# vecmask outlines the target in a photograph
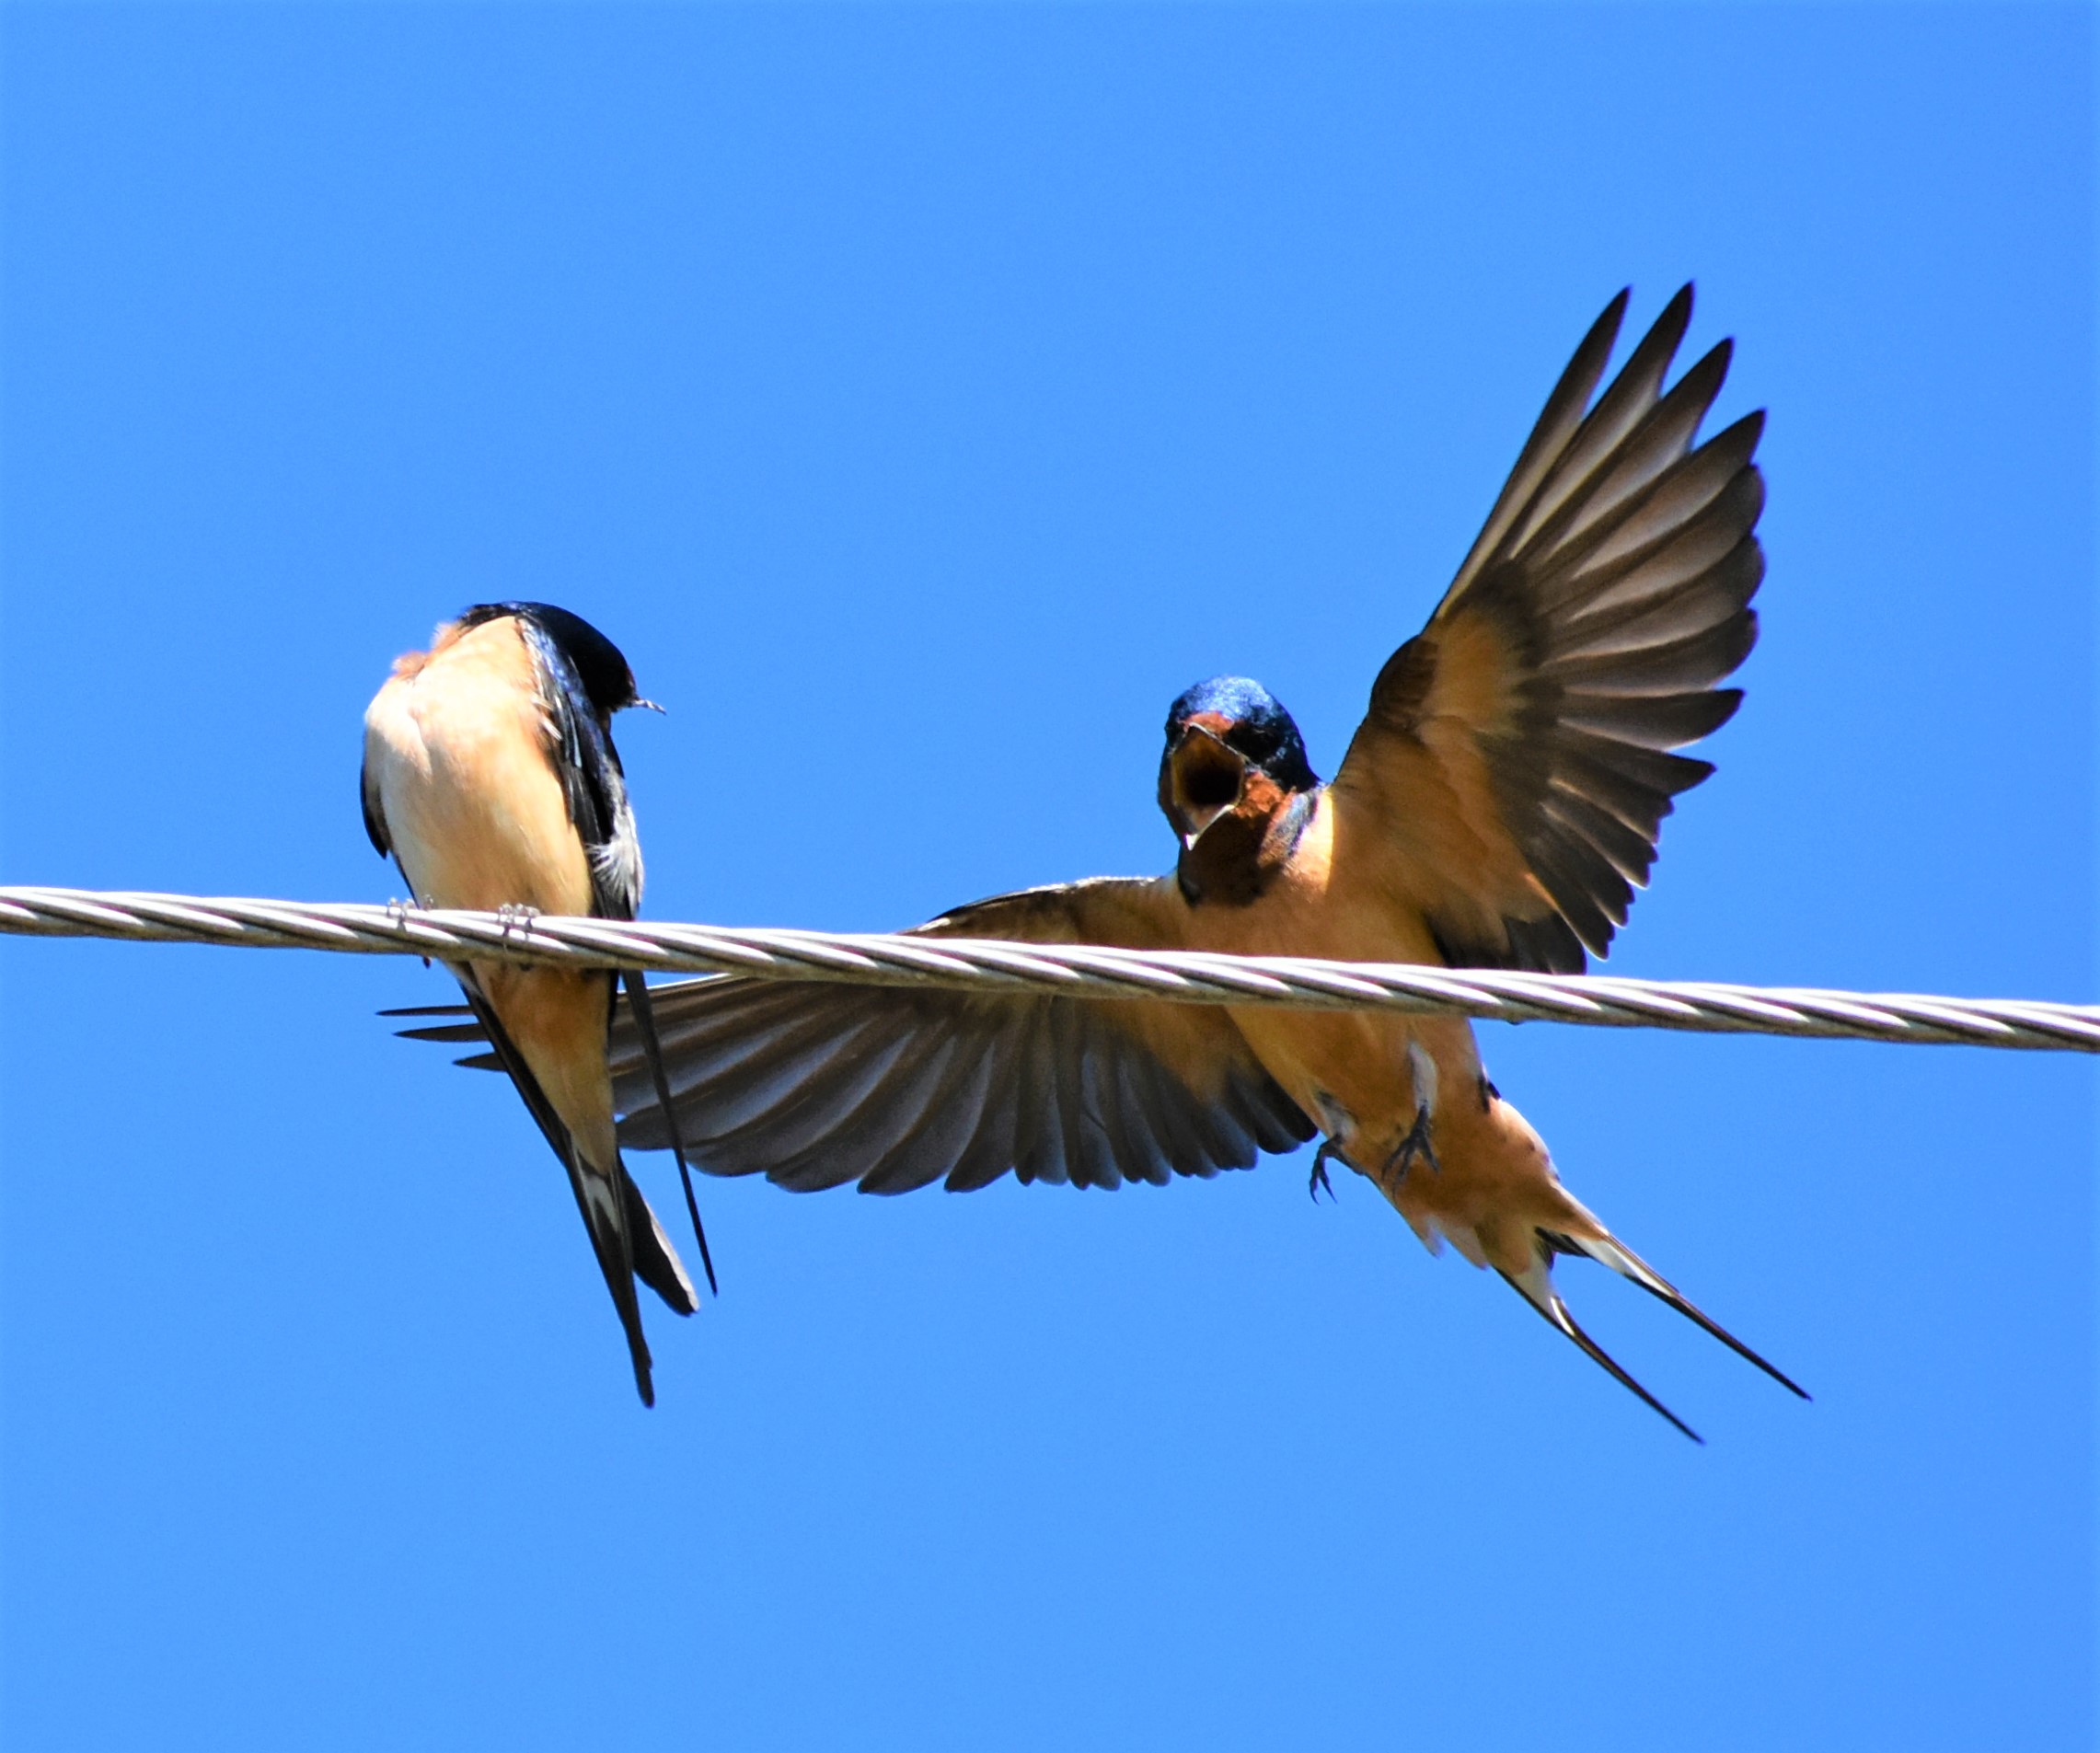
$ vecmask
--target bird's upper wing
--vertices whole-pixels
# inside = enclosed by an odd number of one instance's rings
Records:
[[[899,1193],[943,1180],[951,1191],[983,1187],[1012,1170],[1020,1179],[1102,1187],[1252,1166],[1260,1151],[1285,1152],[1312,1136],[1312,1124],[1263,1069],[1224,1009],[1134,1000],[1002,996],[720,976],[652,987],[653,1010],[684,1138],[698,1164],[716,1175],[760,1174],[798,1192],[857,1182],[864,1192]],[[1009,894],[957,910],[917,929],[922,935],[1180,948],[1180,897],[1168,880],[1103,879]],[[630,1011],[624,1003],[616,1016],[610,1056],[623,1145],[659,1149],[671,1141]],[[471,1026],[406,1032],[440,1040],[472,1040]]]
[[[1389,659],[1333,788],[1343,813],[1367,823],[1391,886],[1419,905],[1450,963],[1580,973],[1587,950],[1602,956],[1648,872],[1672,797],[1709,776],[1711,765],[1668,752],[1716,730],[1737,709],[1740,691],[1716,686],[1745,659],[1757,636],[1749,602],[1763,575],[1754,530],[1764,495],[1752,458],[1763,417],[1754,413],[1693,449],[1699,426],[1723,383],[1731,349],[1723,341],[1665,390],[1665,377],[1690,315],[1690,287],[1680,291],[1592,407],[1627,301],[1621,292],[1589,331],[1556,387],[1464,564],[1424,630]]]
[[[551,740],[549,757],[563,786],[569,814],[590,859],[595,916],[618,920],[634,918],[640,899],[642,871],[638,836],[617,753],[592,707],[583,683],[570,659],[537,622],[523,614],[518,618],[519,630],[534,658]]]

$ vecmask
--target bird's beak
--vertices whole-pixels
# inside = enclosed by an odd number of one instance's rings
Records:
[[[1172,803],[1185,848],[1192,848],[1213,824],[1236,807],[1244,794],[1247,760],[1204,726],[1190,724],[1170,755]]]
[[[630,709],[646,709],[663,715],[666,713],[666,708],[652,700],[638,698],[628,703]]]

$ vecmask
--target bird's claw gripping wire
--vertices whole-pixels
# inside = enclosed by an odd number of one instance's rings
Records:
[[[540,908],[526,905],[506,904],[497,910],[502,928],[501,938],[507,943],[514,931],[522,930],[529,932],[532,922],[540,917]]]
[[[1309,1179],[1309,1195],[1316,1205],[1321,1192],[1324,1190],[1332,1203],[1339,1203],[1327,1172],[1326,1163],[1331,1157],[1346,1161],[1342,1155],[1341,1148],[1332,1137],[1323,1138],[1316,1152]]]
[[[1416,1157],[1420,1157],[1433,1172],[1441,1174],[1441,1165],[1434,1150],[1431,1135],[1429,1108],[1425,1103],[1419,1106],[1413,1126],[1389,1157],[1379,1178],[1383,1181],[1390,1178],[1396,1183],[1403,1180]]]

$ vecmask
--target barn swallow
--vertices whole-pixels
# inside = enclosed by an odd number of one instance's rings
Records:
[[[1421,633],[1393,652],[1373,682],[1368,710],[1332,782],[1319,779],[1293,718],[1259,682],[1223,676],[1186,690],[1169,710],[1157,799],[1178,841],[1174,871],[1156,879],[1100,879],[980,901],[918,928],[929,935],[1575,973],[1604,953],[1649,872],[1671,801],[1713,769],[1676,751],[1721,727],[1741,700],[1724,682],[1755,643],[1761,413],[1697,442],[1731,357],[1725,341],[1665,386],[1692,307],[1687,285],[1598,396],[1628,302],[1621,292],[1579,344],[1459,572]],[[1597,1260],[1675,1309],[1798,1395],[1798,1386],[1696,1309],[1566,1190],[1540,1137],[1486,1077],[1470,1023],[1460,1018],[809,986],[726,976],[655,989],[671,1105],[654,1096],[635,1032],[616,1021],[611,1062],[629,1145],[662,1148],[674,1113],[706,1170],[811,1189],[856,1181],[864,1192],[978,1188],[1003,1174],[1090,1186],[1215,1173],[1320,1136],[1313,1187],[1337,1161],[1371,1181],[1434,1254],[1446,1240],[1476,1267],[1492,1267],[1559,1332],[1688,1436],[1696,1434],[1607,1355],[1572,1318],[1552,1276],[1561,1256]]]
[[[544,604],[512,602],[474,606],[438,629],[430,651],[402,656],[367,709],[361,790],[366,831],[382,856],[393,855],[421,906],[633,918],[643,879],[640,844],[609,724],[613,712],[641,705],[628,661],[602,633],[573,614]],[[473,959],[452,966],[482,1034],[564,1167],[628,1340],[637,1387],[644,1404],[653,1404],[652,1368],[633,1283],[638,1277],[680,1315],[698,1309],[697,1290],[618,1153],[607,1048],[615,975]],[[629,976],[632,1007],[649,1058],[648,998],[639,975]],[[714,1278],[696,1206],[691,1215],[710,1286]]]

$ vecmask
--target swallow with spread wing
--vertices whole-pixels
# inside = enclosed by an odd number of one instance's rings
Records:
[[[1575,351],[1465,561],[1423,631],[1390,656],[1372,686],[1369,710],[1331,784],[1319,780],[1290,714],[1257,682],[1229,676],[1188,689],[1170,709],[1157,797],[1180,843],[1176,870],[1160,879],[1102,879],[997,897],[919,927],[926,934],[1575,973],[1606,950],[1654,861],[1661,820],[1712,766],[1675,752],[1722,726],[1741,697],[1720,685],[1751,651],[1760,576],[1759,413],[1697,442],[1731,357],[1725,341],[1667,384],[1691,308],[1686,286],[1598,395],[1628,300],[1615,298]],[[1215,1172],[1323,1135],[1312,1169],[1316,1191],[1336,1160],[1371,1180],[1434,1253],[1446,1240],[1476,1266],[1492,1267],[1566,1338],[1688,1436],[1694,1435],[1577,1326],[1553,1281],[1556,1258],[1590,1257],[1661,1299],[1798,1394],[1803,1390],[1690,1303],[1563,1187],[1543,1141],[1486,1077],[1469,1022],[1358,1011],[1227,1008],[797,985],[728,976],[658,987],[654,1001],[674,1101],[662,1101],[624,1018],[614,1026],[613,1071],[628,1144],[662,1148],[674,1118],[710,1172],[765,1175],[799,1191],[855,1182],[866,1192],[979,1187],[1004,1174],[1090,1186]],[[428,1032],[471,1040],[473,1024]]]
[[[641,853],[609,723],[614,711],[641,705],[628,662],[605,636],[577,616],[548,605],[514,602],[474,606],[438,630],[430,651],[401,657],[366,712],[362,794],[366,830],[382,856],[393,855],[422,906],[633,918],[642,890]],[[637,1386],[644,1404],[653,1404],[652,1370],[634,1288],[638,1278],[680,1315],[698,1309],[697,1289],[619,1156],[606,1046],[616,989],[614,975],[470,960],[452,967],[484,1037],[564,1167],[627,1338]],[[646,990],[636,975],[629,979],[643,1058],[662,1069],[651,1037]],[[689,1208],[710,1287],[714,1273],[688,1189]]]

